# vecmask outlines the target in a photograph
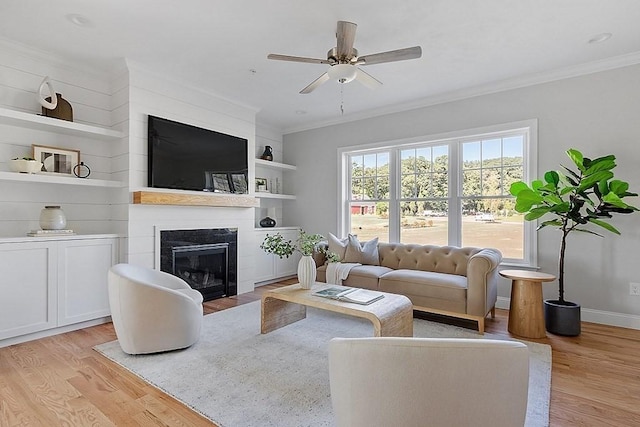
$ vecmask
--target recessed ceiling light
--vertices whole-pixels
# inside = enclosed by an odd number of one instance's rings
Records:
[[[82,27],[92,27],[94,26],[91,20],[85,16],[78,14],[69,14],[65,16],[67,20],[68,20],[75,25]]]
[[[611,38],[612,37],[612,33],[603,33],[596,35],[589,39],[588,43],[591,44],[596,44],[601,43]]]

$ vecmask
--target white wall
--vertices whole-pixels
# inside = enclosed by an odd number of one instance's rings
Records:
[[[129,191],[135,191],[147,188],[147,115],[153,115],[245,138],[249,141],[249,153],[255,153],[255,111],[193,88],[171,81],[141,68],[128,62],[129,82]],[[128,229],[127,256],[129,262],[154,268],[156,258],[154,253],[156,228],[169,229],[217,228],[238,227],[238,293],[252,291],[254,274],[252,262],[254,247],[254,208],[226,208],[204,207],[137,205],[129,204],[128,209]],[[249,175],[252,183],[253,169]]]
[[[337,232],[337,208],[338,148],[430,135],[528,119],[538,119],[539,142],[538,173],[559,168],[559,162],[570,164],[564,153],[569,148],[577,148],[590,158],[613,153],[618,159],[617,177],[630,183],[631,191],[640,192],[640,118],[640,66],[636,65],[558,81],[476,97],[374,118],[285,135],[284,140],[284,160],[298,166],[295,182],[296,203],[285,211],[285,221],[300,224],[310,232]],[[576,233],[569,238],[565,273],[566,299],[580,303],[584,309],[582,318],[613,323],[614,313],[622,314],[619,324],[640,328],[640,297],[629,297],[629,281],[640,282],[636,269],[640,244],[640,213],[634,215],[618,216],[612,223],[622,231],[622,236],[608,235],[603,239],[593,236]],[[558,231],[544,229],[539,232],[539,263],[542,271],[557,273]],[[557,282],[544,285],[545,298],[557,298]],[[504,279],[500,284],[499,296],[509,298],[509,283]],[[640,200],[635,199],[635,205],[640,207]]]
[[[111,76],[52,55],[1,41],[0,46],[0,107],[28,113],[41,114],[41,108],[35,96],[44,75],[50,76],[55,90],[72,104],[74,122],[122,130],[122,123],[117,121],[121,114],[122,106],[113,105]],[[40,210],[46,205],[61,205],[68,219],[67,227],[84,234],[121,232],[124,228],[110,202],[121,194],[121,189],[7,181],[0,180],[0,237],[16,237],[23,236],[32,229],[39,229],[38,221]],[[105,179],[119,179],[112,174],[111,156],[114,149],[123,142],[93,140],[87,137],[65,135],[53,132],[40,131],[0,123],[0,171],[9,171],[8,159],[17,157],[32,156],[32,144],[80,150],[80,159],[92,168],[90,178]]]

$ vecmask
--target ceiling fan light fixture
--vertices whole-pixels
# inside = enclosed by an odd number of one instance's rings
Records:
[[[352,81],[356,78],[357,70],[355,66],[348,64],[337,64],[332,66],[328,69],[327,73],[331,79],[335,80],[340,83],[347,83]]]

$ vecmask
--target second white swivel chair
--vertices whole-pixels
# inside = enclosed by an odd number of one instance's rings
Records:
[[[511,427],[524,425],[527,406],[529,367],[529,354],[527,346],[518,342],[477,339],[378,338],[333,338],[329,345],[329,364],[331,397],[335,418],[339,427],[459,427],[472,426]]]

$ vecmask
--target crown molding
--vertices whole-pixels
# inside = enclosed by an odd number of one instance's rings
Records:
[[[544,72],[526,75],[504,80],[435,95],[412,102],[363,111],[363,112],[350,114],[349,116],[290,127],[283,129],[284,135],[288,134],[342,124],[392,114],[423,108],[455,101],[521,88],[572,78],[635,65],[640,63],[640,51],[628,54]]]

